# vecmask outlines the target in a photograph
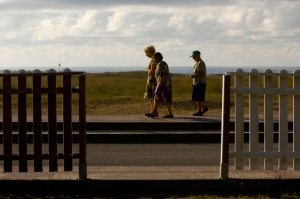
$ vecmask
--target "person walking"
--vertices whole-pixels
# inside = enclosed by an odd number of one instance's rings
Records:
[[[144,96],[145,99],[148,99],[150,107],[150,111],[148,112],[151,112],[154,107],[154,92],[157,84],[155,76],[156,65],[153,64],[153,58],[152,60],[153,55],[156,51],[154,46],[153,45],[149,45],[144,48],[145,55],[149,58],[151,59],[146,70],[147,71],[147,75],[146,90]]]
[[[194,52],[193,50],[191,57],[194,59],[195,63],[193,72],[190,76],[192,79],[192,101],[196,101],[198,110],[196,110],[198,111],[192,115],[194,116],[201,116],[206,112],[209,110],[208,107],[205,102],[206,87],[207,83],[206,76],[206,66],[205,62],[201,59],[201,55],[200,51],[196,50]]]
[[[153,117],[158,116],[158,107],[160,104],[164,104],[168,110],[168,114],[162,117],[167,118],[173,118],[174,116],[171,108],[172,100],[172,83],[171,76],[169,72],[169,68],[167,62],[163,61],[163,57],[161,53],[157,52],[153,54],[153,61],[156,66],[155,75],[157,83],[157,85],[155,91],[154,106],[151,112],[147,114],[144,114],[148,117]]]

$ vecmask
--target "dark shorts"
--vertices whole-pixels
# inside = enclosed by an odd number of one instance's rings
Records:
[[[199,83],[197,85],[193,85],[192,92],[192,101],[205,101],[206,85],[207,84]]]

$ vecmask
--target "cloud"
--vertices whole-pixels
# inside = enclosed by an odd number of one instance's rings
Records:
[[[124,24],[124,20],[125,14],[124,12],[117,12],[115,13],[111,16],[108,17],[107,31],[109,32],[113,32],[117,30]]]
[[[297,65],[300,61],[300,25],[298,21],[299,16],[300,1],[256,1],[228,0],[224,1],[192,0],[183,1],[177,0],[155,1],[127,0],[106,1],[90,0],[62,0],[42,1],[24,0],[20,1],[14,0],[0,0],[0,29],[2,36],[0,38],[1,66],[26,65],[49,65],[57,63],[57,54],[62,52],[65,64],[77,66],[84,65],[114,65],[118,66],[143,65],[149,60],[143,54],[143,47],[152,43],[161,52],[171,65],[185,66],[192,64],[188,58],[191,51],[197,49],[201,50],[209,65],[256,65],[260,62],[265,64],[278,65],[280,61],[288,59],[287,65]]]

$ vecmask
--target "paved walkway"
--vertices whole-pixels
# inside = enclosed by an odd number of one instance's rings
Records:
[[[87,177],[91,180],[219,180],[220,166],[88,166],[87,171]],[[44,167],[44,172],[33,172],[33,167],[29,167],[29,172],[18,172],[18,167],[14,167],[12,173],[4,173],[2,167],[0,171],[0,180],[79,180],[78,166],[73,168],[74,171],[65,172],[61,166],[58,172],[49,172],[47,167]],[[300,179],[300,171],[295,171],[290,168],[287,170],[279,170],[275,169],[267,171],[263,170],[242,170],[238,171],[233,169],[231,165],[229,173],[229,179],[274,179],[272,180],[280,179]]]
[[[88,166],[87,171],[89,179],[106,180],[137,180],[144,179],[142,180],[153,179],[158,180],[173,179],[171,180],[180,179],[219,179],[219,174],[220,170],[219,165],[215,165],[211,166],[157,166],[153,167],[141,166],[104,166],[94,167]],[[115,123],[116,122],[141,123],[157,123],[161,122],[170,123],[216,123],[221,123],[221,115],[207,115],[200,117],[196,117],[188,115],[178,115],[173,118],[162,118],[164,117],[149,118],[142,115],[91,115],[87,116],[87,122]],[[74,180],[78,179],[78,168],[74,166],[74,171],[65,173],[61,167],[58,172],[47,172],[48,168],[44,168],[44,172],[33,172],[33,168],[29,168],[29,172],[25,173],[19,173],[17,165],[14,167],[12,173],[3,173],[3,165],[0,168],[0,179],[5,180],[30,179],[49,180],[53,179],[58,180]],[[231,164],[230,168],[229,177],[235,179],[300,179],[300,171],[294,171],[291,167],[287,170],[278,170],[274,165],[274,169],[270,171],[264,171],[263,169],[252,171],[246,169],[241,171],[235,171]],[[27,118],[30,122],[30,117]],[[48,118],[44,117],[45,121]],[[77,116],[74,117],[76,121]],[[62,118],[58,118],[59,121]]]
[[[87,166],[87,179],[83,180],[79,179],[79,170],[77,166],[73,166],[73,171],[64,172],[61,166],[57,172],[48,172],[48,168],[44,167],[42,172],[34,172],[32,166],[29,166],[29,172],[19,172],[17,166],[13,166],[13,172],[3,173],[3,164],[1,161],[0,166],[0,193],[11,193],[23,195],[47,195],[55,193],[58,195],[70,194],[77,197],[87,197],[87,194],[97,197],[103,195],[112,194],[113,199],[116,194],[155,194],[177,194],[206,193],[210,194],[225,193],[231,194],[252,193],[281,193],[285,192],[298,193],[300,185],[300,171],[294,171],[290,164],[288,170],[279,170],[274,166],[273,170],[266,171],[262,169],[250,171],[245,166],[245,170],[234,170],[232,164],[230,166],[228,179],[219,179],[220,175],[220,165],[202,166],[99,166]],[[218,126],[216,129],[220,129],[221,115],[206,115],[202,117],[195,117],[187,115],[178,115],[171,119],[161,118],[163,117],[149,118],[142,115],[98,115],[96,116],[87,116],[87,122],[97,127],[101,122],[101,128],[106,125],[107,129],[117,125],[121,126],[121,129],[132,127],[139,128],[147,126],[152,128],[155,123],[159,129],[163,125],[165,130],[171,128],[175,129],[181,127],[182,129],[191,128],[197,128],[199,131],[199,125],[204,128]],[[43,121],[47,122],[47,117],[43,117]],[[62,121],[62,118],[58,117],[58,121]],[[74,116],[74,121],[76,121],[77,116]],[[33,118],[28,117],[28,122]],[[133,195],[130,196],[126,198],[132,198]],[[12,120],[16,120],[15,116]]]
[[[87,115],[86,118],[87,123],[92,122],[151,122],[149,123],[158,122],[169,122],[173,123],[180,122],[188,122],[188,123],[213,121],[216,122],[221,122],[221,115],[205,115],[201,116],[183,115],[175,115],[174,118],[163,118],[163,115],[159,115],[158,117],[153,118],[147,117],[143,115],[138,114],[128,115],[104,115],[98,114],[100,115]],[[33,116],[31,115],[27,115],[27,121],[29,122],[33,121]],[[18,121],[18,115],[14,115],[13,114],[12,119],[13,122]],[[79,119],[78,120],[78,115],[73,115],[73,119],[72,117],[73,122],[77,122]],[[42,117],[42,121],[47,122],[48,117],[47,115],[43,115]],[[57,121],[59,122],[63,121],[62,115],[58,115],[57,117]],[[3,120],[3,115],[0,115],[0,122],[4,121]]]

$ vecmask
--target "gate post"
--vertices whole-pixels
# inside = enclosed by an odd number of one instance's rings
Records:
[[[11,75],[10,77],[11,72],[7,70],[4,71],[5,76],[3,76],[3,104],[3,142],[4,162],[4,172],[12,172],[12,109],[11,111],[12,104],[11,99],[12,101],[11,90]]]
[[[222,127],[221,134],[222,132],[221,139],[221,154],[220,173],[220,178],[223,179],[228,178],[229,168],[229,132],[230,112],[230,78],[232,78],[228,75],[223,75],[223,89],[222,94],[223,92],[222,99]]]
[[[300,95],[294,95],[293,100],[294,105],[293,110],[293,131],[294,129],[293,137],[293,151],[296,152],[300,152],[300,124],[298,118],[300,118],[300,111],[299,113],[300,107]],[[295,70],[297,71],[294,71],[293,85],[294,89],[300,89],[300,70]],[[300,159],[295,159],[293,160],[294,170],[300,170]]]
[[[32,76],[33,85],[33,122],[34,150],[34,157],[35,155],[34,162],[34,170],[35,172],[39,172],[43,171],[42,156],[42,101],[41,86],[42,84],[41,79],[42,81],[41,71],[37,69],[32,72],[35,74],[37,74]]]
[[[18,95],[18,123],[19,143],[19,153],[20,157],[19,164],[19,171],[22,172],[27,172],[28,170],[28,166],[27,164],[28,162],[26,158],[28,152],[27,151],[27,99],[25,91],[26,91],[26,84],[27,80],[26,76],[18,76],[18,88],[20,91]],[[26,74],[26,70],[21,70],[20,69],[19,74]]]
[[[80,101],[79,108],[79,125],[80,136],[79,151],[80,155],[79,160],[79,178],[82,179],[86,179],[87,177],[87,172],[86,153],[86,97],[85,93],[86,83],[86,79],[85,75],[80,75],[79,78],[79,103]]]

